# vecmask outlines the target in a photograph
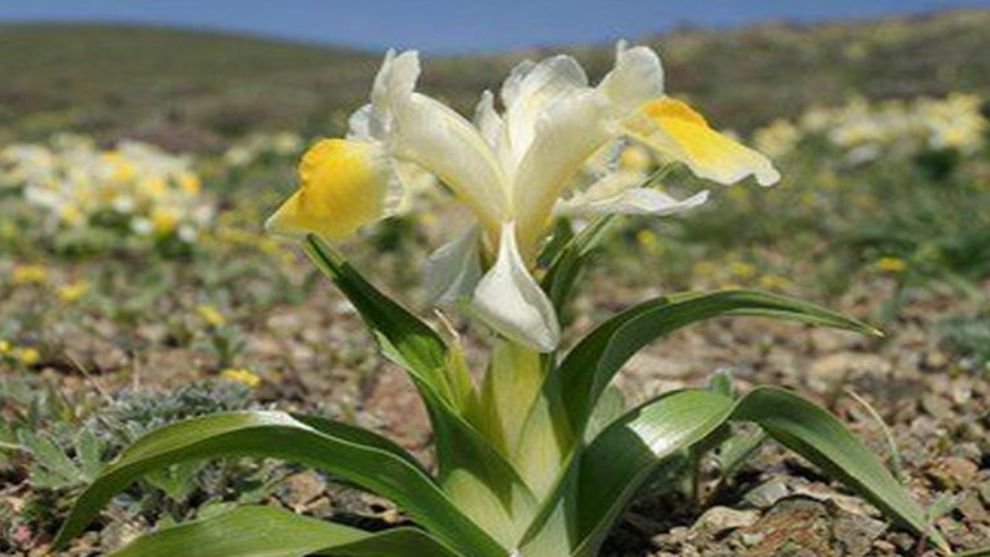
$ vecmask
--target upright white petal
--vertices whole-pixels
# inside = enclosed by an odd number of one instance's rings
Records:
[[[608,102],[600,92],[589,88],[562,99],[547,107],[538,121],[532,143],[527,150],[514,177],[513,188],[513,211],[517,222],[520,245],[526,256],[532,256],[556,202],[589,157],[615,135],[607,117]]]
[[[461,201],[471,208],[488,230],[495,232],[499,224],[508,214],[508,199],[503,185],[506,180],[496,155],[475,126],[450,108],[425,95],[414,93],[409,99],[395,106],[394,130],[391,135],[391,145],[396,157],[411,160],[435,175],[452,189]]]
[[[410,99],[420,72],[420,65],[417,51],[407,51],[397,55],[394,50],[389,50],[373,83],[370,103],[360,108],[350,116],[348,138],[370,140],[386,141],[392,126],[393,115],[396,105]]]
[[[369,103],[364,105],[352,113],[348,120],[348,130],[346,139],[369,141],[376,140],[375,134],[382,127],[380,123],[372,123],[375,118],[372,105]],[[375,127],[376,132],[372,132]]]
[[[598,87],[610,100],[616,115],[621,117],[630,113],[648,101],[663,94],[664,76],[660,60],[656,53],[650,48],[641,46],[627,49],[622,41],[617,46],[615,67],[604,77]]]
[[[518,64],[513,68],[501,87],[500,94],[504,106],[511,106],[516,100],[520,92],[521,84],[528,74],[536,67],[536,63],[527,59]]]
[[[479,250],[480,232],[477,226],[472,226],[449,243],[445,244],[430,254],[424,265],[423,273],[424,287],[428,298],[432,303],[447,304],[470,299],[482,275]]]
[[[383,111],[391,109],[397,103],[409,98],[412,94],[421,70],[417,51],[406,51],[398,55],[390,49],[379,72],[376,76],[372,90],[372,105],[376,111]]]
[[[489,90],[484,91],[480,100],[475,109],[474,123],[488,143],[492,149],[498,149],[501,136],[503,132],[503,122],[501,117],[494,108],[494,96]]]
[[[525,266],[517,247],[513,222],[503,225],[498,254],[495,264],[484,276],[475,290],[473,306],[477,315],[494,330],[509,339],[542,352],[552,351],[560,341],[560,327],[552,304]]]
[[[514,72],[503,87],[503,102],[506,108],[505,119],[505,139],[512,154],[512,166],[518,165],[533,142],[540,120],[547,109],[578,92],[588,88],[587,76],[581,66],[570,56],[558,55],[544,60],[532,66],[522,66],[518,73]]]

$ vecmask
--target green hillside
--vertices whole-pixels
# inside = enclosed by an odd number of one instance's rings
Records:
[[[227,34],[155,28],[96,25],[0,24],[0,123],[3,139],[44,136],[56,129],[80,129],[106,136],[133,135],[178,147],[206,147],[251,129],[295,129],[317,133],[342,125],[343,112],[362,102],[381,53],[287,43]],[[638,41],[654,45],[663,53],[670,91],[690,98],[715,117],[744,129],[813,104],[836,104],[857,93],[876,98],[939,94],[952,90],[990,91],[990,11],[965,10],[920,17],[810,25],[768,24],[732,30],[683,29]],[[495,55],[443,57],[428,62],[421,87],[468,110],[479,87],[497,87],[497,78],[522,57],[538,57],[544,53],[534,50]],[[570,48],[598,75],[611,64],[612,44]]]

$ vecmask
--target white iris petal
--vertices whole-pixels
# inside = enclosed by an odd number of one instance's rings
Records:
[[[437,304],[449,304],[470,298],[481,277],[482,272],[479,252],[480,232],[477,226],[472,226],[456,238],[431,253],[424,265],[423,275],[427,298]]]

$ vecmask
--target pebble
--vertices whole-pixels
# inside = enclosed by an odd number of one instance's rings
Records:
[[[790,494],[790,490],[784,481],[777,479],[772,479],[754,488],[745,494],[744,499],[747,503],[759,509],[766,509],[771,507],[779,501]]]
[[[951,456],[940,459],[935,466],[928,470],[928,474],[941,488],[946,489],[965,488],[969,487],[976,475],[979,469],[975,463],[965,458]]]
[[[717,506],[709,509],[696,521],[692,528],[695,533],[705,533],[717,536],[729,531],[749,526],[756,523],[760,516],[759,512],[755,510],[737,510],[726,507]]]

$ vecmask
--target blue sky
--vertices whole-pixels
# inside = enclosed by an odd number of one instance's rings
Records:
[[[229,30],[311,42],[339,44],[375,49],[393,46],[420,49],[433,52],[461,52],[592,41],[609,41],[621,37],[633,38],[684,23],[724,26],[769,19],[812,20],[846,17],[867,17],[895,13],[918,13],[954,6],[990,6],[990,0],[590,0],[477,0],[155,0],[32,0],[0,2],[0,21],[25,20],[85,20],[150,23]]]

